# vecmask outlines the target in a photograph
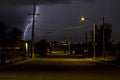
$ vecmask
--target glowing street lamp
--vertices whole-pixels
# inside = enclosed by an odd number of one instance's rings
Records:
[[[26,55],[28,54],[28,43],[27,42],[25,43]]]
[[[93,45],[94,53],[93,51],[94,58],[93,56],[94,60],[96,56],[96,34],[95,36],[96,32],[96,22],[97,21],[93,20]],[[83,21],[88,20],[92,20],[90,19],[85,17],[81,17],[80,20]]]
[[[81,21],[85,21],[87,19],[85,17],[81,17],[80,19]]]

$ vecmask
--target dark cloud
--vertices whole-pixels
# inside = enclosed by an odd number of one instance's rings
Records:
[[[75,39],[81,40],[84,39],[84,33],[87,31],[91,30],[93,28],[88,29],[86,26],[87,29],[84,29],[86,28],[72,30],[68,32],[67,30],[61,31],[66,27],[73,27],[77,25],[84,23],[79,21],[79,17],[84,16],[94,19],[98,19],[97,20],[104,16],[105,18],[105,22],[111,23],[113,26],[113,39],[116,39],[119,33],[120,18],[119,16],[120,12],[119,7],[120,0],[36,0],[36,4],[40,7],[39,12],[40,15],[37,17],[35,29],[36,30],[36,34],[35,35],[37,36],[36,39],[41,38],[41,36],[47,35],[46,31],[47,32],[55,32],[55,34],[59,36],[54,36],[62,39],[65,35],[65,37],[69,36]],[[11,27],[18,27],[22,29],[24,31],[25,28],[27,24],[28,24],[31,22],[30,20],[32,16],[33,15],[28,15],[28,13],[32,13],[33,8],[33,4],[34,0],[0,0],[0,21],[4,21],[8,26],[11,30]],[[31,27],[27,33],[27,35],[31,35]],[[80,34],[80,37],[76,36],[76,34]],[[53,35],[54,33],[50,36],[54,37]],[[100,22],[101,25],[101,21],[97,21]],[[56,5],[59,4],[61,5]],[[76,31],[77,30],[79,31]],[[79,38],[76,38],[77,37]]]
[[[98,0],[71,0],[74,1],[85,2],[94,2]]]
[[[40,4],[67,4],[71,3],[71,0],[41,0],[37,2]]]
[[[34,0],[0,0],[0,6],[9,6],[9,5],[13,6],[16,5],[14,6],[19,5],[17,6],[22,5],[29,5],[33,4]],[[71,1],[76,1],[89,2],[93,2],[97,0],[37,0],[36,0],[37,4],[70,4],[73,2]]]
[[[93,2],[97,0],[82,0],[80,1],[89,2]]]
[[[29,5],[33,4],[34,0],[0,0],[0,5],[5,5],[3,6],[10,5]],[[71,3],[71,0],[37,0],[35,1],[39,4],[67,4]]]

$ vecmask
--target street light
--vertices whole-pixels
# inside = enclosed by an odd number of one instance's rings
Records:
[[[80,21],[85,21],[87,19],[84,17],[79,18],[82,20]]]
[[[28,43],[27,42],[25,43],[26,55],[28,55]]]
[[[93,48],[94,50],[93,55],[94,60],[96,56],[96,34],[95,36],[96,32],[96,21],[94,20],[92,20],[93,22],[92,21],[93,27]],[[87,20],[91,20],[91,19],[85,17],[81,17],[80,20],[83,21]]]

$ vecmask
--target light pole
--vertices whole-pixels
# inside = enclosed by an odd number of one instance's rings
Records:
[[[25,43],[26,55],[28,55],[28,43],[27,42]]]
[[[103,56],[105,59],[105,24],[104,17],[102,18],[103,20]]]
[[[88,36],[86,31],[85,35],[86,45],[86,52],[85,50],[86,54],[86,58],[88,54]]]
[[[68,50],[69,53],[67,54],[70,54],[70,41],[68,41],[68,48],[69,52]]]
[[[93,57],[95,60],[96,54],[96,21],[94,19],[92,23],[93,25]],[[85,21],[87,19],[88,20],[92,20],[88,18],[82,17],[80,19],[81,21]]]
[[[96,56],[96,21],[93,21],[93,42],[94,54],[94,60]]]

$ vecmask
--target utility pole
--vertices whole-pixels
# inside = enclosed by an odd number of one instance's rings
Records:
[[[69,53],[67,54],[70,54],[70,48],[71,50],[70,45],[70,41],[68,41],[68,47]]]
[[[93,57],[95,60],[96,56],[96,44],[97,46],[96,41],[96,21],[93,21]]]
[[[92,43],[93,47],[93,57],[95,60],[96,56],[96,44],[97,46],[96,39],[96,21],[94,19],[92,25],[93,23],[93,45]],[[81,17],[81,21],[85,21],[87,19],[92,20],[89,18]]]
[[[88,51],[88,38],[87,31],[85,35],[86,43],[86,52],[85,50],[86,54],[86,58],[87,57]]]
[[[104,31],[105,24],[104,17],[102,18],[103,22],[103,56],[105,59],[105,29]]]
[[[35,7],[36,5],[34,0],[33,12],[33,15],[32,13],[33,17],[32,28],[32,38],[31,36],[32,44],[32,55],[31,55],[33,59],[35,57],[34,50],[34,28],[35,16]]]
[[[31,36],[32,46],[31,44],[32,48],[32,52],[31,57],[34,58],[35,57],[34,50],[34,28],[35,20],[35,16],[39,14],[36,14],[36,0],[34,0],[33,11],[33,13],[31,14],[33,18],[32,21],[32,38]]]

